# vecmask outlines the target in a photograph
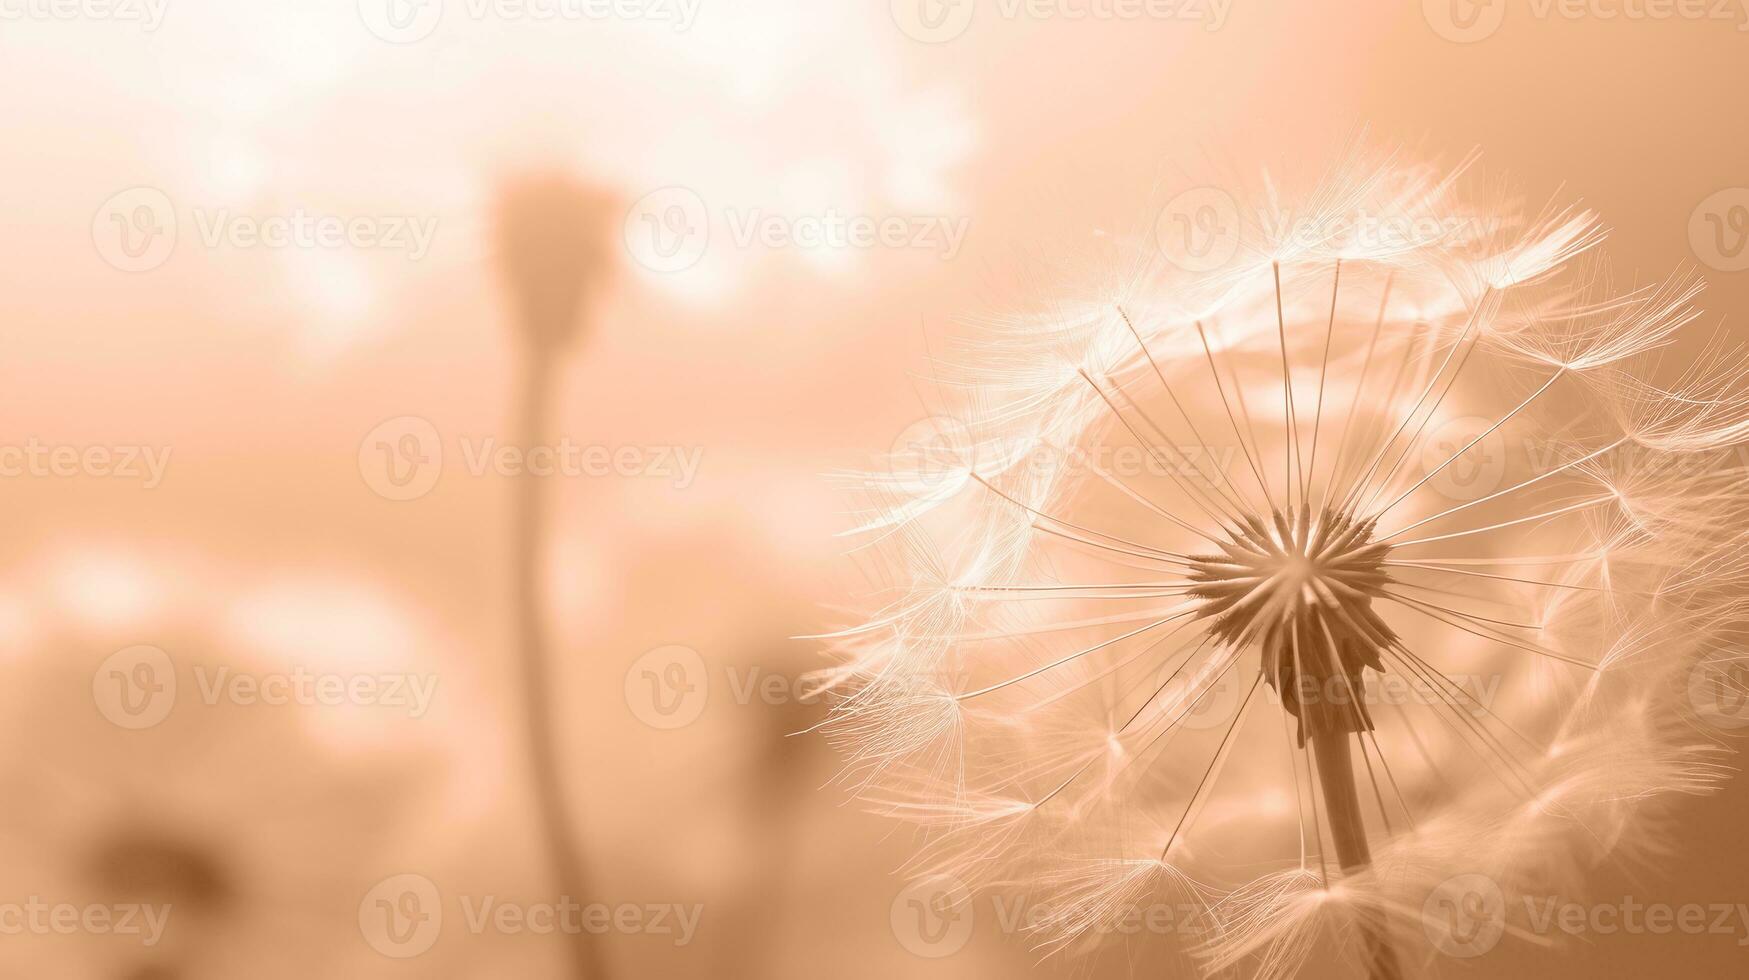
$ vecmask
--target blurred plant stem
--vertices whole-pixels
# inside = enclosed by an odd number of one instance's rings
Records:
[[[1320,784],[1339,864],[1345,873],[1357,873],[1369,867],[1372,861],[1354,775],[1348,731],[1327,729],[1312,737]],[[1384,919],[1371,909],[1361,909],[1359,926],[1365,946],[1367,973],[1370,980],[1401,980],[1402,972],[1397,956],[1386,935]]]
[[[516,317],[519,364],[514,392],[517,445],[525,452],[548,444],[547,424],[565,354],[583,332],[581,312],[588,295],[606,275],[606,197],[558,172],[508,184],[499,203],[501,257]],[[555,691],[543,588],[549,535],[545,517],[546,480],[525,468],[515,480],[512,519],[511,583],[527,747],[539,816],[560,897],[586,904],[592,896],[581,846],[576,839],[577,820],[566,795],[558,755],[560,737],[553,706]],[[610,975],[602,948],[588,933],[567,933],[571,975],[580,980],[604,980]]]
[[[553,684],[542,586],[546,551],[545,480],[524,470],[517,479],[512,516],[512,575],[516,643],[519,654],[527,747],[541,825],[561,896],[585,904],[590,897],[583,856],[571,833],[577,825],[561,777],[557,746],[559,739],[552,704]],[[530,349],[522,355],[519,377],[518,446],[529,447],[545,444],[546,420],[556,381],[555,359]],[[587,934],[580,931],[568,935],[574,977],[602,980],[608,976],[600,951]]]

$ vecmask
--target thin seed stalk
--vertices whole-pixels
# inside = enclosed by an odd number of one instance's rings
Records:
[[[545,534],[543,479],[525,470],[517,479],[512,514],[512,578],[516,647],[519,660],[525,736],[541,829],[561,898],[584,903],[590,895],[583,857],[573,835],[576,820],[565,794],[557,748],[558,732],[550,698],[555,687],[551,680],[549,642],[541,589]],[[546,418],[556,379],[552,353],[537,347],[524,351],[518,396],[518,432],[524,449],[543,444]],[[568,938],[569,975],[577,980],[604,980],[608,974],[603,954],[594,939],[579,929]]]
[[[1351,757],[1350,739],[1356,737],[1345,730],[1324,730],[1311,738],[1316,758],[1319,781],[1339,864],[1345,873],[1356,873],[1370,866],[1372,862]],[[1390,944],[1383,918],[1376,910],[1364,908],[1358,911],[1369,980],[1402,980],[1402,970],[1395,951]]]

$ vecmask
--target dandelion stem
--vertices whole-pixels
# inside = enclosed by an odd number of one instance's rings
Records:
[[[1368,868],[1372,861],[1354,773],[1348,731],[1327,730],[1314,735],[1312,740],[1326,815],[1339,865],[1345,873],[1352,874]],[[1365,946],[1369,980],[1400,980],[1402,973],[1398,958],[1387,937],[1382,917],[1375,910],[1361,909],[1359,926]]]
[[[571,835],[575,820],[565,795],[556,749],[557,736],[550,699],[556,687],[550,676],[548,639],[540,587],[545,535],[543,480],[525,471],[516,482],[512,519],[512,580],[516,645],[520,662],[526,740],[540,821],[561,898],[582,903],[590,900],[581,852]],[[521,369],[518,417],[519,444],[525,448],[542,444],[546,416],[555,380],[555,365],[550,351],[537,345],[525,351]],[[569,940],[571,975],[582,980],[599,980],[608,976],[599,948],[584,931],[576,931]]]

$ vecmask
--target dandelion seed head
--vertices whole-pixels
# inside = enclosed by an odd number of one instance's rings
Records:
[[[1728,450],[1749,437],[1749,386],[1741,354],[1715,341],[1690,365],[1665,363],[1696,321],[1692,278],[1617,290],[1608,275],[1597,216],[1576,207],[1526,215],[1518,202],[1468,196],[1461,177],[1394,157],[1345,168],[1297,196],[1273,179],[1242,207],[1234,261],[1209,273],[1188,273],[1150,251],[1120,257],[1089,286],[971,325],[940,364],[942,397],[964,428],[963,477],[919,492],[924,461],[905,457],[849,481],[871,503],[855,529],[891,588],[868,617],[831,637],[842,659],[820,682],[836,699],[826,731],[845,748],[854,783],[877,808],[925,828],[915,869],[1029,895],[1050,909],[1034,925],[1042,949],[1072,952],[1111,941],[1114,912],[1151,895],[1194,895],[1206,908],[1206,931],[1181,942],[1212,973],[1246,962],[1259,977],[1290,976],[1317,949],[1374,960],[1416,940],[1403,915],[1452,874],[1483,873],[1507,890],[1567,880],[1606,851],[1659,846],[1641,815],[1648,800],[1705,789],[1717,775],[1716,758],[1680,710],[1682,678],[1739,631],[1748,566],[1749,482]],[[1471,415],[1485,423],[1448,446],[1433,433]],[[1368,224],[1430,232],[1361,234]]]

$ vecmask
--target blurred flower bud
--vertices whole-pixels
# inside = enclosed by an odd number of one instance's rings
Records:
[[[515,180],[503,187],[497,205],[497,233],[502,269],[513,297],[519,322],[534,350],[551,351],[568,346],[579,330],[580,308],[609,272],[612,199],[608,194],[561,173],[545,173]]]

